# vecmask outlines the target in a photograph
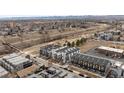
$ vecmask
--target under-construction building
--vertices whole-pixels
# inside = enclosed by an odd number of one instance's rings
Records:
[[[62,47],[58,46],[54,46],[56,45],[52,46],[49,46],[48,48],[48,46],[44,48],[41,48],[40,53],[40,54],[53,59],[56,61],[64,63],[70,62],[71,58],[71,55],[72,57],[75,53],[79,53],[80,51],[78,48],[65,46]]]
[[[113,36],[112,33],[98,33],[97,35],[98,39],[107,40],[112,40]]]
[[[92,71],[98,73],[102,75],[105,75],[110,67],[112,63],[112,60],[107,59],[94,56],[86,54],[77,53],[75,54],[71,57],[71,62],[72,64],[80,67],[84,69]]]
[[[70,62],[71,58],[71,55],[72,57],[75,53],[79,53],[81,51],[77,48],[73,47],[69,47],[65,46],[66,47],[61,47],[57,49],[54,49],[52,52],[52,58],[57,61],[65,63],[68,62]]]
[[[106,58],[96,56],[82,53],[80,53],[80,50],[78,48],[65,46],[61,47],[56,45],[49,45],[44,48],[41,48],[40,51],[40,55],[43,56],[53,59],[57,62],[68,63],[69,63],[73,65],[89,71],[94,72],[101,75],[105,77],[123,77],[124,75],[122,75],[124,71],[119,67],[118,68],[113,65],[119,61],[117,61]],[[118,56],[122,56],[124,52],[122,50],[118,49],[117,49],[106,47],[100,46],[102,47],[97,48],[96,50],[100,52],[107,53],[108,51],[109,55],[111,55],[116,54]]]
[[[40,48],[40,56],[45,56],[49,58],[53,57],[52,56],[52,50],[55,49],[59,48],[61,46],[55,45],[48,45],[43,48]]]
[[[119,30],[115,31],[111,31],[112,35],[121,35],[121,31]]]
[[[13,72],[21,70],[26,68],[32,65],[33,61],[18,54],[14,53],[3,57],[0,61],[0,65],[6,69],[7,70],[11,72]]]
[[[107,56],[118,57],[122,57],[124,54],[124,50],[120,49],[113,48],[109,47],[101,46],[97,48],[96,47],[96,51],[100,53],[105,54]]]

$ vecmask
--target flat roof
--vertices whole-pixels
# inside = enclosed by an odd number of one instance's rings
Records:
[[[123,64],[121,62],[116,61],[114,65],[119,67]]]
[[[114,52],[121,53],[123,53],[124,51],[124,50],[120,49],[113,48],[109,47],[101,46],[97,48],[100,49],[101,49]]]
[[[67,47],[62,47],[56,50],[55,52],[60,53],[68,53],[66,54],[72,53],[80,49],[73,47],[69,47],[65,46]]]
[[[64,47],[60,47],[56,49],[55,48],[55,52],[61,52],[66,49],[68,49],[68,47],[66,46],[62,46]]]
[[[17,65],[23,63],[27,61],[28,61],[30,60],[26,58],[21,56],[17,56],[19,57],[15,57],[11,59],[6,60],[8,61],[8,62],[14,65]]]
[[[3,67],[0,66],[0,77],[4,76],[4,75],[8,74],[8,70],[7,72]]]
[[[124,65],[123,65],[121,67],[124,71]]]
[[[122,32],[119,30],[113,30],[110,32]]]
[[[56,69],[52,67],[51,67],[47,69],[51,71],[56,71]]]
[[[63,71],[63,72],[59,74],[59,77],[63,77],[68,75],[68,73]]]
[[[7,59],[5,60],[10,59],[18,56],[20,55],[16,53],[12,53],[12,54],[4,56],[3,59]]]
[[[33,74],[29,76],[26,77],[29,78],[43,78],[43,76],[37,74]]]

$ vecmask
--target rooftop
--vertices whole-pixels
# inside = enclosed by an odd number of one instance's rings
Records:
[[[48,45],[43,48],[40,49],[46,49],[50,51],[50,50],[59,48],[61,46],[55,45]]]
[[[66,54],[72,53],[80,49],[73,47],[69,47],[65,46],[67,47],[62,47],[57,49],[56,51],[55,49],[55,52],[64,53],[68,53]]]
[[[3,67],[0,66],[0,77],[4,76],[4,75],[8,74],[8,70],[7,72]]]
[[[6,60],[8,61],[12,64],[14,65],[18,65],[25,62],[29,61],[29,59],[19,56],[11,59]]]
[[[5,60],[9,59],[19,56],[19,54],[15,53],[13,53],[9,55],[3,57],[3,59],[7,59]]]
[[[76,58],[76,60],[82,60],[90,62],[93,62],[97,64],[103,65],[107,65],[107,64],[112,62],[112,60],[105,58],[95,56],[87,54],[81,53],[77,53],[79,54],[74,54],[74,58]]]
[[[3,57],[3,59],[13,65],[18,65],[25,62],[29,61],[30,60],[18,54],[14,53]]]
[[[114,65],[118,67],[119,67],[123,64],[120,62],[116,61],[116,63]]]
[[[101,46],[97,48],[100,49],[101,49],[114,52],[120,53],[124,53],[124,50],[120,49],[113,48],[109,47]]]
[[[104,54],[97,52],[96,53],[96,48],[92,48],[94,49],[91,49],[84,53],[91,55],[96,56],[99,58],[104,58],[110,60],[111,60],[112,63],[120,62],[123,63],[124,62],[124,58],[123,57],[121,58],[115,57],[107,56]]]
[[[121,68],[124,70],[124,66],[123,64]]]
[[[82,77],[74,73],[68,71],[61,68],[55,67],[50,67],[46,70],[41,70],[40,72],[32,74],[33,75],[28,76],[28,78],[44,78],[45,75],[47,78],[64,78],[77,77]],[[56,70],[56,72],[55,73],[51,73],[51,75],[48,71],[48,70],[52,71]]]

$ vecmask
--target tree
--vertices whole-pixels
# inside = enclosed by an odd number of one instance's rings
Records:
[[[84,42],[87,42],[87,38],[84,38]]]
[[[81,44],[85,43],[84,42],[84,38],[81,38],[80,41]]]
[[[79,46],[80,44],[80,40],[77,40],[76,42],[76,46]]]
[[[73,48],[75,46],[75,42],[73,41],[71,45]]]
[[[63,45],[64,46],[66,46],[65,42]]]
[[[70,42],[69,42],[67,42],[67,46],[69,46],[70,48],[71,44]]]
[[[97,37],[97,33],[95,33],[94,36]]]

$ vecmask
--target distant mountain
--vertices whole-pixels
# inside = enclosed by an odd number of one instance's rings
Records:
[[[124,15],[106,15],[102,16],[92,15],[86,15],[84,16],[46,16],[42,17],[44,16],[29,17],[8,17],[0,18],[0,20],[38,20],[45,19],[52,20],[55,19],[53,20],[60,19],[81,19],[94,20],[124,20]]]

